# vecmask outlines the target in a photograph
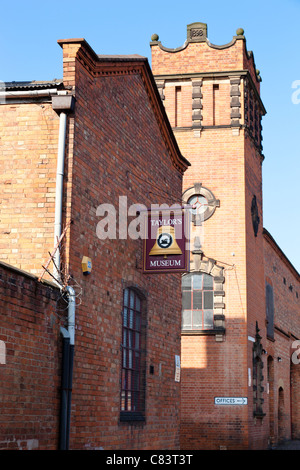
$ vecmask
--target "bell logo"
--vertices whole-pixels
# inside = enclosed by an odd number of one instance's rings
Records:
[[[149,252],[149,256],[164,255],[165,259],[168,255],[181,255],[182,251],[179,247],[176,241],[175,234],[175,230],[174,226],[162,226],[158,228],[157,235],[156,243]]]

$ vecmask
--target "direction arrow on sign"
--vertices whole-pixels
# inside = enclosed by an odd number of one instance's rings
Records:
[[[248,401],[247,397],[215,397],[214,402],[217,405],[245,405],[249,402]]]

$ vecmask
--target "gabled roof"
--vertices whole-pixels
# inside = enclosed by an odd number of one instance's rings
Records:
[[[62,48],[70,46],[78,46],[73,49],[74,57],[87,69],[90,74],[96,77],[101,76],[128,74],[132,73],[136,74],[140,74],[148,96],[163,138],[172,160],[175,167],[183,174],[190,164],[186,158],[181,153],[172,129],[159,93],[147,58],[136,54],[130,55],[97,55],[84,38],[74,39],[58,40],[58,43]],[[68,64],[70,64],[70,54],[67,54]]]

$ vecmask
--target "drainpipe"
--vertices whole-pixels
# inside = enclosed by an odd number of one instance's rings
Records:
[[[61,333],[63,337],[62,371],[61,378],[61,400],[60,423],[60,431],[59,450],[69,450],[70,425],[71,415],[71,404],[72,392],[73,370],[74,354],[75,338],[75,290],[69,286],[67,288],[68,302],[68,329],[61,327]]]
[[[69,367],[70,337],[69,332],[64,328],[62,326],[60,330],[63,337],[62,360],[61,385],[61,398],[60,421],[59,450],[67,450],[67,433],[68,411],[68,401],[69,379]]]
[[[56,185],[55,206],[54,238],[54,246],[55,246],[62,233],[62,217],[63,195],[64,164],[65,160],[66,129],[67,117],[67,113],[74,110],[74,97],[71,95],[61,94],[67,92],[59,92],[59,94],[52,97],[52,108],[60,115],[59,130],[58,150],[57,159]],[[57,249],[54,258],[54,277],[60,282],[60,254],[59,249]]]
[[[75,293],[73,287],[67,286],[66,290],[66,294],[68,298],[68,329],[61,328],[61,333],[63,337],[61,392],[60,432],[60,437],[59,446],[60,450],[69,450],[71,408],[73,369],[75,337]],[[55,211],[54,242],[55,246],[62,233],[62,213],[64,166],[65,154],[67,112],[74,110],[74,97],[71,95],[61,94],[56,96],[52,97],[52,107],[60,116],[57,165],[56,186]],[[57,248],[54,258],[54,276],[58,282],[61,280],[60,273],[60,252]]]
[[[66,439],[67,449],[69,449],[70,426],[71,414],[72,385],[73,379],[73,368],[74,358],[75,336],[75,301],[76,303],[75,293],[74,289],[70,286],[67,287],[67,292],[69,300],[68,309],[68,329],[70,337],[69,352],[69,376],[68,399],[67,416]]]
[[[56,184],[55,207],[54,237],[54,246],[56,245],[57,241],[60,237],[62,232],[62,213],[63,191],[64,165],[65,150],[66,136],[66,128],[67,116],[66,112],[60,112],[59,134],[58,149],[57,161]],[[57,249],[54,256],[54,263],[53,274],[56,280],[60,281],[60,253],[59,249]]]

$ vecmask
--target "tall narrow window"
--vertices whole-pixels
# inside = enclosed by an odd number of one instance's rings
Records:
[[[213,87],[213,125],[219,125],[220,123],[220,101],[219,90],[219,86],[218,84],[214,84]]]
[[[121,386],[121,420],[143,420],[145,407],[145,337],[142,305],[143,301],[142,298],[136,290],[129,288],[124,289],[123,304],[122,327],[122,363]]]
[[[181,125],[181,107],[182,109],[181,102],[182,101],[181,94],[181,86],[176,86],[175,89],[175,127],[180,127]]]
[[[182,281],[182,330],[192,330],[213,329],[213,324],[214,292],[213,293],[214,285],[214,281],[212,276],[204,273],[193,273],[183,276]]]
[[[286,437],[287,431],[285,422],[285,418],[284,397],[284,391],[282,387],[279,387],[278,394],[278,438],[279,442],[285,440],[283,439],[287,439],[287,435]]]
[[[267,282],[266,283],[266,310],[267,330],[267,335],[270,339],[274,339],[274,304],[273,289],[271,285]]]

